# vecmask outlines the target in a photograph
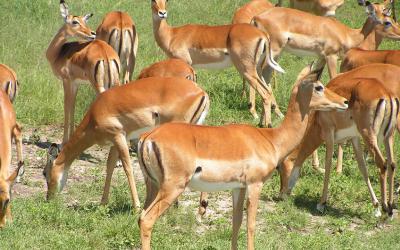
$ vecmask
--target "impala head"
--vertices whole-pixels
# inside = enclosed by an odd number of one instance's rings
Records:
[[[11,189],[18,175],[21,168],[21,166],[19,166],[6,180],[2,177],[0,177],[0,229],[4,227],[5,226],[6,220],[7,209],[9,209],[9,205],[11,200]]]
[[[167,12],[166,8],[168,0],[151,0],[152,10],[154,20],[155,19],[166,19],[167,17]]]
[[[64,21],[64,28],[66,33],[68,37],[77,37],[77,38],[90,41],[95,39],[96,37],[96,33],[90,29],[87,25],[88,19],[94,15],[92,14],[88,14],[84,16],[78,16],[70,15],[69,13],[68,6],[65,2],[64,0],[60,0],[60,11]]]
[[[366,7],[366,12],[369,18],[372,18],[375,22],[380,23],[382,24],[384,20],[386,17],[390,17],[392,14],[391,6],[391,2],[390,1],[386,1],[383,3],[371,3],[368,1],[359,1],[359,5],[362,5]]]
[[[299,74],[297,82],[295,86],[298,86],[298,92],[297,99],[300,104],[301,113],[304,114],[312,110],[327,111],[336,110],[340,111],[348,109],[348,101],[344,98],[338,95],[332,91],[328,89],[319,81],[322,71],[322,69],[315,70],[311,70],[312,65],[303,69]]]
[[[319,14],[325,16],[335,16],[336,12],[336,10],[344,4],[344,0],[321,0],[319,1],[318,10]]]
[[[61,146],[57,144],[53,143],[48,149],[46,166],[43,171],[43,174],[46,179],[48,190],[47,195],[47,199],[51,199],[56,193],[62,190],[65,185],[67,177],[67,172],[64,172],[64,163],[59,164],[56,160],[58,156],[61,151]]]
[[[394,21],[391,17],[385,17],[383,20],[383,24],[380,24],[376,26],[375,31],[380,35],[385,38],[396,40],[400,40],[400,28],[399,24]]]

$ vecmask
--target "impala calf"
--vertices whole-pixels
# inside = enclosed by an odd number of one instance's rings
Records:
[[[135,65],[138,46],[138,36],[135,25],[132,19],[128,13],[119,11],[112,11],[106,15],[99,26],[96,31],[96,38],[104,41],[111,45],[118,54],[121,64],[121,71],[123,83],[129,82],[132,78]]]
[[[19,87],[19,83],[17,79],[16,73],[10,68],[6,65],[4,64],[0,64],[0,89],[4,90],[8,95],[11,102],[13,102],[18,92]]]
[[[281,172],[281,194],[284,195],[290,193],[295,184],[300,172],[300,169],[304,161],[322,142],[326,142],[325,170],[325,176],[323,192],[321,199],[317,207],[318,211],[323,211],[328,197],[328,187],[333,154],[334,143],[339,143],[348,139],[352,140],[353,147],[360,170],[366,182],[375,209],[375,215],[380,217],[379,203],[375,195],[368,177],[368,173],[359,138],[361,136],[372,155],[376,164],[380,168],[381,199],[383,210],[391,216],[393,207],[393,197],[394,171],[396,166],[393,151],[393,145],[394,133],[397,123],[397,118],[399,114],[399,98],[389,92],[381,81],[373,78],[348,78],[334,79],[326,86],[331,90],[340,95],[350,99],[350,107],[348,111],[344,112],[317,112],[314,117],[301,145],[289,156],[283,164]],[[386,194],[386,178],[387,170],[389,173],[389,204],[387,203]],[[385,146],[386,154],[386,160],[379,148],[378,141],[383,141]]]
[[[248,249],[254,249],[254,237],[258,202],[263,183],[270,177],[278,163],[300,143],[305,132],[310,110],[341,110],[347,108],[347,100],[324,88],[322,84],[316,80],[316,74],[310,74],[310,67],[306,67],[300,74],[292,92],[287,114],[280,127],[261,129],[246,125],[229,125],[217,127],[191,125],[180,123],[173,123],[165,124],[143,135],[138,144],[139,162],[146,181],[147,192],[145,205],[139,221],[141,235],[142,249],[150,249],[150,243],[152,228],[156,221],[187,187],[196,190],[206,192],[228,190],[232,190],[233,198],[233,218],[232,249],[237,249],[237,241],[239,229],[242,221],[243,205],[246,191],[248,196],[247,207],[247,243]]]
[[[164,77],[182,77],[192,81],[197,82],[197,75],[194,69],[188,64],[184,60],[174,58],[170,58],[153,64],[143,69],[139,74],[138,79],[157,76]]]
[[[119,79],[120,63],[118,56],[112,47],[103,41],[99,40],[94,40],[96,36],[94,32],[87,26],[87,21],[93,15],[78,16],[70,15],[68,8],[64,0],[60,0],[60,10],[64,23],[51,42],[45,54],[55,76],[63,81],[64,95],[64,127],[63,144],[67,141],[74,130],[74,118],[75,104],[79,81],[82,80],[89,81],[96,92],[98,94],[115,85],[120,85]],[[79,40],[90,41],[88,42],[68,42],[68,38],[75,38]]]
[[[277,106],[271,88],[260,76],[261,71],[267,64],[277,71],[283,72],[283,70],[270,56],[269,39],[267,35],[259,30],[248,24],[225,25],[219,26],[197,25],[190,24],[178,27],[170,27],[167,22],[166,0],[152,0],[153,32],[157,43],[168,57],[179,58],[196,68],[219,69],[230,67],[234,65],[239,72],[262,97],[264,102],[264,111],[261,123],[265,125],[271,125],[271,109],[273,104],[278,115],[282,116],[282,114]],[[258,116],[255,110],[250,110],[256,119]]]
[[[9,95],[0,88],[0,229],[6,226],[6,222],[12,222],[12,218],[10,202],[11,198],[11,192],[12,186],[17,177],[22,175],[21,167],[23,166],[22,155],[22,137],[20,128],[16,121],[16,116],[12,105],[9,99]],[[10,176],[9,172],[11,164],[12,154],[12,141],[13,137],[17,142],[17,148],[18,166]]]
[[[112,143],[107,162],[107,175],[101,204],[107,204],[112,174],[117,161],[120,158],[127,176],[134,208],[139,208],[140,205],[136,189],[127,141],[137,138],[144,132],[165,122],[177,121],[201,124],[204,120],[209,108],[209,96],[193,82],[182,78],[172,78],[152,77],[139,80],[110,90],[100,94],[91,106],[69,141],[64,145],[60,151],[56,144],[49,149],[48,161],[43,173],[46,178],[48,188],[47,197],[51,198],[65,186],[69,169],[73,161],[77,157],[86,149],[95,144]]]

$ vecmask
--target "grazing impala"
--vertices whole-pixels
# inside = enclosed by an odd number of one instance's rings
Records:
[[[332,79],[336,74],[336,66],[338,57],[350,49],[358,46],[376,32],[381,32],[382,37],[392,38],[392,34],[391,30],[386,29],[384,24],[380,22],[383,15],[375,10],[381,5],[366,3],[368,16],[362,28],[363,29],[351,29],[333,18],[317,16],[293,9],[283,8],[273,8],[259,15],[254,18],[254,24],[262,30],[266,32],[270,35],[272,56],[278,57],[283,50],[298,55],[314,55],[319,57],[319,68],[327,63],[329,74]],[[272,69],[268,67],[263,74],[264,78],[268,82],[271,75]],[[277,20],[283,20],[278,23]]]
[[[188,64],[184,60],[174,58],[170,58],[153,64],[143,69],[139,74],[138,79],[157,76],[168,77],[182,77],[195,82],[197,81],[197,75],[194,69]]]
[[[270,87],[260,76],[261,70],[267,64],[278,71],[283,72],[283,70],[269,55],[269,39],[267,35],[254,27],[248,24],[225,25],[219,26],[195,25],[190,24],[179,27],[172,27],[167,24],[166,0],[152,0],[153,32],[157,43],[168,56],[182,59],[187,63],[195,67],[203,68],[220,69],[229,67],[233,64],[240,73],[263,98],[264,106],[264,110],[262,124],[271,126],[271,112],[272,104],[276,105],[275,111],[278,115],[282,115],[278,108]],[[253,117],[258,117],[255,110],[251,110]]]
[[[173,121],[189,122],[199,124],[203,122],[208,111],[209,103],[208,95],[193,82],[182,78],[172,78],[152,77],[139,80],[110,90],[100,94],[91,106],[69,141],[64,145],[60,151],[56,144],[49,149],[48,161],[43,173],[46,177],[48,188],[47,198],[51,198],[58,191],[62,190],[66,182],[69,169],[73,161],[77,157],[86,149],[95,144],[102,144],[106,142],[112,142],[107,162],[107,176],[102,200],[102,204],[107,203],[112,175],[116,162],[120,158],[128,179],[133,205],[136,209],[140,206],[132,170],[127,141],[133,139],[138,138],[140,134],[162,123]]]
[[[119,85],[119,73],[120,63],[117,53],[106,43],[99,40],[95,40],[95,34],[86,24],[88,20],[92,15],[78,16],[70,15],[66,3],[61,0],[60,5],[61,16],[63,17],[64,23],[53,39],[48,48],[46,54],[48,60],[52,68],[54,75],[63,81],[64,93],[64,129],[63,144],[68,140],[74,129],[74,118],[75,102],[78,88],[79,80],[89,80],[98,95],[102,92],[114,85]],[[72,37],[83,40],[91,42],[67,42],[67,39]]]
[[[96,38],[104,41],[111,45],[118,54],[120,59],[121,65],[121,71],[123,83],[129,82],[132,78],[135,65],[138,46],[138,36],[135,25],[132,19],[128,13],[119,11],[114,11],[107,14],[106,15],[96,31]]]
[[[400,72],[400,67],[384,64],[369,64],[340,75],[328,84],[329,88],[342,95],[347,96],[353,95],[351,100],[358,101],[357,105],[351,102],[353,108],[345,114],[319,112],[305,137],[304,142],[297,150],[292,153],[284,163],[281,175],[281,194],[288,194],[294,186],[299,175],[301,166],[308,155],[324,141],[327,143],[325,180],[323,195],[317,209],[323,210],[327,199],[327,191],[332,154],[333,143],[346,138],[352,139],[353,145],[361,172],[365,179],[366,175],[365,164],[358,141],[358,133],[362,136],[373,156],[376,164],[381,171],[380,176],[383,209],[391,215],[393,206],[393,168],[388,166],[395,166],[392,149],[392,134],[395,127],[400,131],[400,126],[398,109],[400,92],[400,83],[398,79]],[[384,139],[387,155],[387,163],[380,152],[377,141],[379,137]],[[389,168],[389,205],[386,200],[386,174]],[[368,183],[369,189],[374,206],[378,208],[379,204]],[[368,83],[357,85],[361,78]],[[377,208],[376,215],[381,214]],[[292,171],[292,175],[289,182],[289,176]],[[352,94],[353,89],[357,90]]]
[[[141,235],[142,249],[150,249],[151,234],[154,223],[188,186],[197,191],[209,191],[233,190],[233,218],[232,249],[237,249],[237,238],[242,219],[244,197],[248,191],[247,213],[248,243],[248,249],[254,249],[254,237],[257,209],[259,197],[263,184],[271,175],[279,162],[299,144],[306,130],[309,112],[313,110],[343,110],[347,108],[347,100],[325,89],[321,83],[316,80],[316,74],[310,74],[310,66],[301,72],[293,89],[286,117],[280,127],[261,129],[246,125],[230,125],[218,127],[188,125],[180,123],[171,123],[163,125],[142,136],[138,144],[139,162],[145,177],[147,192],[146,202],[139,221]]]
[[[11,102],[13,102],[14,101],[18,91],[19,87],[19,83],[17,79],[17,77],[14,71],[6,65],[4,64],[0,64],[0,89],[4,90],[8,95]]]
[[[11,223],[12,219],[10,202],[11,196],[11,189],[14,182],[18,176],[22,175],[21,167],[23,166],[22,155],[22,137],[20,128],[16,121],[16,116],[14,110],[7,93],[0,89],[0,229],[4,227],[7,221]],[[9,173],[12,156],[12,141],[13,137],[17,142],[17,147],[18,167],[10,176]]]

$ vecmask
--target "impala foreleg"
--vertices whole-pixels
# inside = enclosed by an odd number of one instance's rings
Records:
[[[326,62],[328,67],[328,71],[329,73],[330,79],[333,79],[337,74],[337,64],[338,56],[336,55],[330,55],[326,57]]]
[[[342,173],[343,163],[343,145],[344,144],[340,143],[339,142],[338,146],[337,164],[336,165],[336,172],[340,174]]]
[[[140,202],[139,200],[133,173],[133,169],[131,164],[129,152],[129,148],[125,136],[122,134],[118,135],[114,138],[114,144],[119,152],[119,156],[122,162],[123,167],[128,179],[128,183],[130,188],[132,201],[133,201],[133,206],[137,212],[140,208]],[[115,166],[115,163],[112,165]]]
[[[334,139],[333,131],[329,131],[326,133],[329,133],[329,138],[327,138],[326,142],[326,146],[325,167],[325,174],[323,188],[322,195],[320,201],[317,205],[317,210],[321,212],[323,212],[328,198],[328,192],[330,177],[333,154],[334,144]]]
[[[112,179],[113,172],[115,168],[116,162],[118,161],[119,157],[118,151],[116,147],[114,146],[113,145],[110,149],[107,161],[107,168],[105,184],[101,201],[101,205],[105,205],[108,204],[109,200],[110,187]]]
[[[65,144],[69,139],[74,131],[74,116],[75,104],[78,87],[77,85],[70,81],[66,80],[63,81],[64,93],[64,131],[63,144]]]
[[[258,183],[255,183],[248,185],[247,189],[248,193],[247,208],[247,249],[250,250],[254,249],[254,240],[255,236],[256,218],[259,199],[263,184],[262,182]]]
[[[16,179],[16,182],[19,183],[21,179],[25,172],[24,165],[23,153],[22,146],[22,133],[21,126],[17,123],[13,130],[13,136],[15,140],[17,151],[17,155],[18,167],[20,167],[20,170]]]
[[[232,191],[233,205],[232,230],[231,249],[236,250],[237,248],[237,244],[239,232],[242,223],[243,217],[243,208],[246,190],[247,189],[241,188],[243,189],[235,189]]]
[[[365,182],[366,182],[372,203],[375,209],[375,216],[377,217],[381,216],[380,208],[379,207],[379,203],[375,194],[369,178],[368,171],[364,157],[363,152],[361,145],[360,140],[358,137],[354,137],[353,139],[352,137],[352,143],[359,169],[362,175]]]

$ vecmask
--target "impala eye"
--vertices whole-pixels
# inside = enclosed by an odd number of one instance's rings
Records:
[[[72,22],[73,25],[78,25],[80,23],[78,21],[74,20]]]
[[[316,91],[321,92],[322,92],[324,88],[322,87],[324,86],[316,86],[315,89]]]
[[[385,23],[384,21],[385,28],[389,28],[392,24],[391,22],[386,21]]]

